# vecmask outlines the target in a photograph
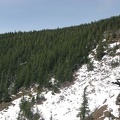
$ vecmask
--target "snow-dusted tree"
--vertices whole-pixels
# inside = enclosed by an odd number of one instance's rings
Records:
[[[116,105],[119,105],[118,114],[119,112],[119,120],[120,118],[120,93],[119,93],[116,99]]]
[[[31,109],[33,105],[31,102],[27,101],[25,97],[23,96],[22,100],[21,98],[20,108],[20,112],[23,114],[21,115],[30,120],[33,120],[33,115],[34,117],[33,113],[32,109]]]
[[[78,117],[80,117],[80,120],[85,120],[89,115],[90,109],[89,111],[88,102],[87,94],[88,96],[86,89],[87,91],[87,85],[84,89],[83,96],[82,95],[83,99],[83,102],[81,104],[80,111],[77,116]]]

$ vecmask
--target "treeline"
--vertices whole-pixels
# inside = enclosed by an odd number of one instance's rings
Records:
[[[96,46],[103,38],[103,34],[105,31],[112,30],[116,30],[120,29],[120,16],[115,16],[117,17],[112,17],[108,19],[102,20],[88,24],[84,24],[82,25],[65,28],[60,29],[60,28],[52,30],[46,30],[26,32],[13,32],[2,34],[0,36],[0,101],[2,101],[5,97],[7,93],[7,96],[12,93],[17,93],[17,91],[23,86],[28,88],[31,84],[38,83],[40,88],[45,87],[50,87],[51,85],[50,80],[53,76],[58,82],[58,86],[62,83],[66,81],[72,81],[73,79],[72,74],[73,76],[74,71],[78,69],[83,63],[85,63],[89,62],[88,55],[92,49],[96,47]]]

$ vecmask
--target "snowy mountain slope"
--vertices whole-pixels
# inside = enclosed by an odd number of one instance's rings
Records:
[[[60,93],[57,93],[53,96],[52,91],[46,92],[48,93],[44,92],[43,93],[46,99],[46,101],[42,102],[44,103],[39,105],[35,104],[33,109],[34,113],[37,109],[38,110],[45,120],[50,120],[51,116],[53,120],[68,120],[69,117],[69,120],[78,120],[80,119],[76,117],[79,111],[80,106],[82,102],[82,97],[83,91],[86,86],[88,86],[87,89],[88,95],[89,107],[91,111],[91,114],[97,108],[99,108],[104,105],[108,105],[108,110],[112,109],[112,113],[116,116],[118,116],[118,106],[114,103],[116,102],[116,98],[120,92],[119,88],[120,89],[117,85],[114,85],[110,82],[116,81],[117,78],[120,78],[120,63],[119,65],[114,67],[110,65],[114,62],[120,62],[120,54],[120,49],[119,47],[116,51],[116,55],[112,56],[106,55],[103,57],[101,61],[97,61],[93,58],[95,58],[94,54],[90,54],[89,57],[93,63],[94,68],[92,72],[87,70],[87,66],[86,64],[81,67],[74,75],[76,80],[73,82],[75,83],[68,87],[66,87],[60,90]],[[15,105],[11,105],[8,110],[6,110],[0,111],[0,120],[13,120],[17,119],[20,110],[19,108],[20,98],[12,102]],[[120,44],[120,42],[116,42],[118,43],[114,43],[110,44],[108,48],[112,48]],[[93,53],[97,52],[94,49],[92,53]]]

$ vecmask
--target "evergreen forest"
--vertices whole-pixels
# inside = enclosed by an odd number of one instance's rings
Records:
[[[74,80],[73,75],[76,70],[80,68],[83,63],[89,63],[88,54],[89,56],[90,51],[96,47],[96,45],[100,44],[104,37],[104,33],[108,31],[116,31],[120,29],[120,16],[116,16],[110,18],[76,26],[67,27],[65,28],[49,29],[37,31],[24,32],[18,31],[20,32],[12,32],[0,34],[0,102],[4,101],[6,102],[11,100],[10,97],[11,94],[16,94],[21,87],[29,88],[31,85],[38,84],[40,89],[44,87],[46,88],[53,87],[49,79],[54,78],[57,82],[57,87],[63,84],[67,81],[71,82]],[[101,46],[98,50],[98,60],[100,60],[103,55]]]

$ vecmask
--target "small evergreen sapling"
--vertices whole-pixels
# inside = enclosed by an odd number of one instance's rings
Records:
[[[89,115],[90,110],[89,109],[88,104],[87,91],[86,92],[87,88],[87,85],[84,89],[83,96],[82,95],[83,99],[83,102],[81,104],[80,111],[77,116],[78,117],[80,117],[80,120],[85,120]]]

